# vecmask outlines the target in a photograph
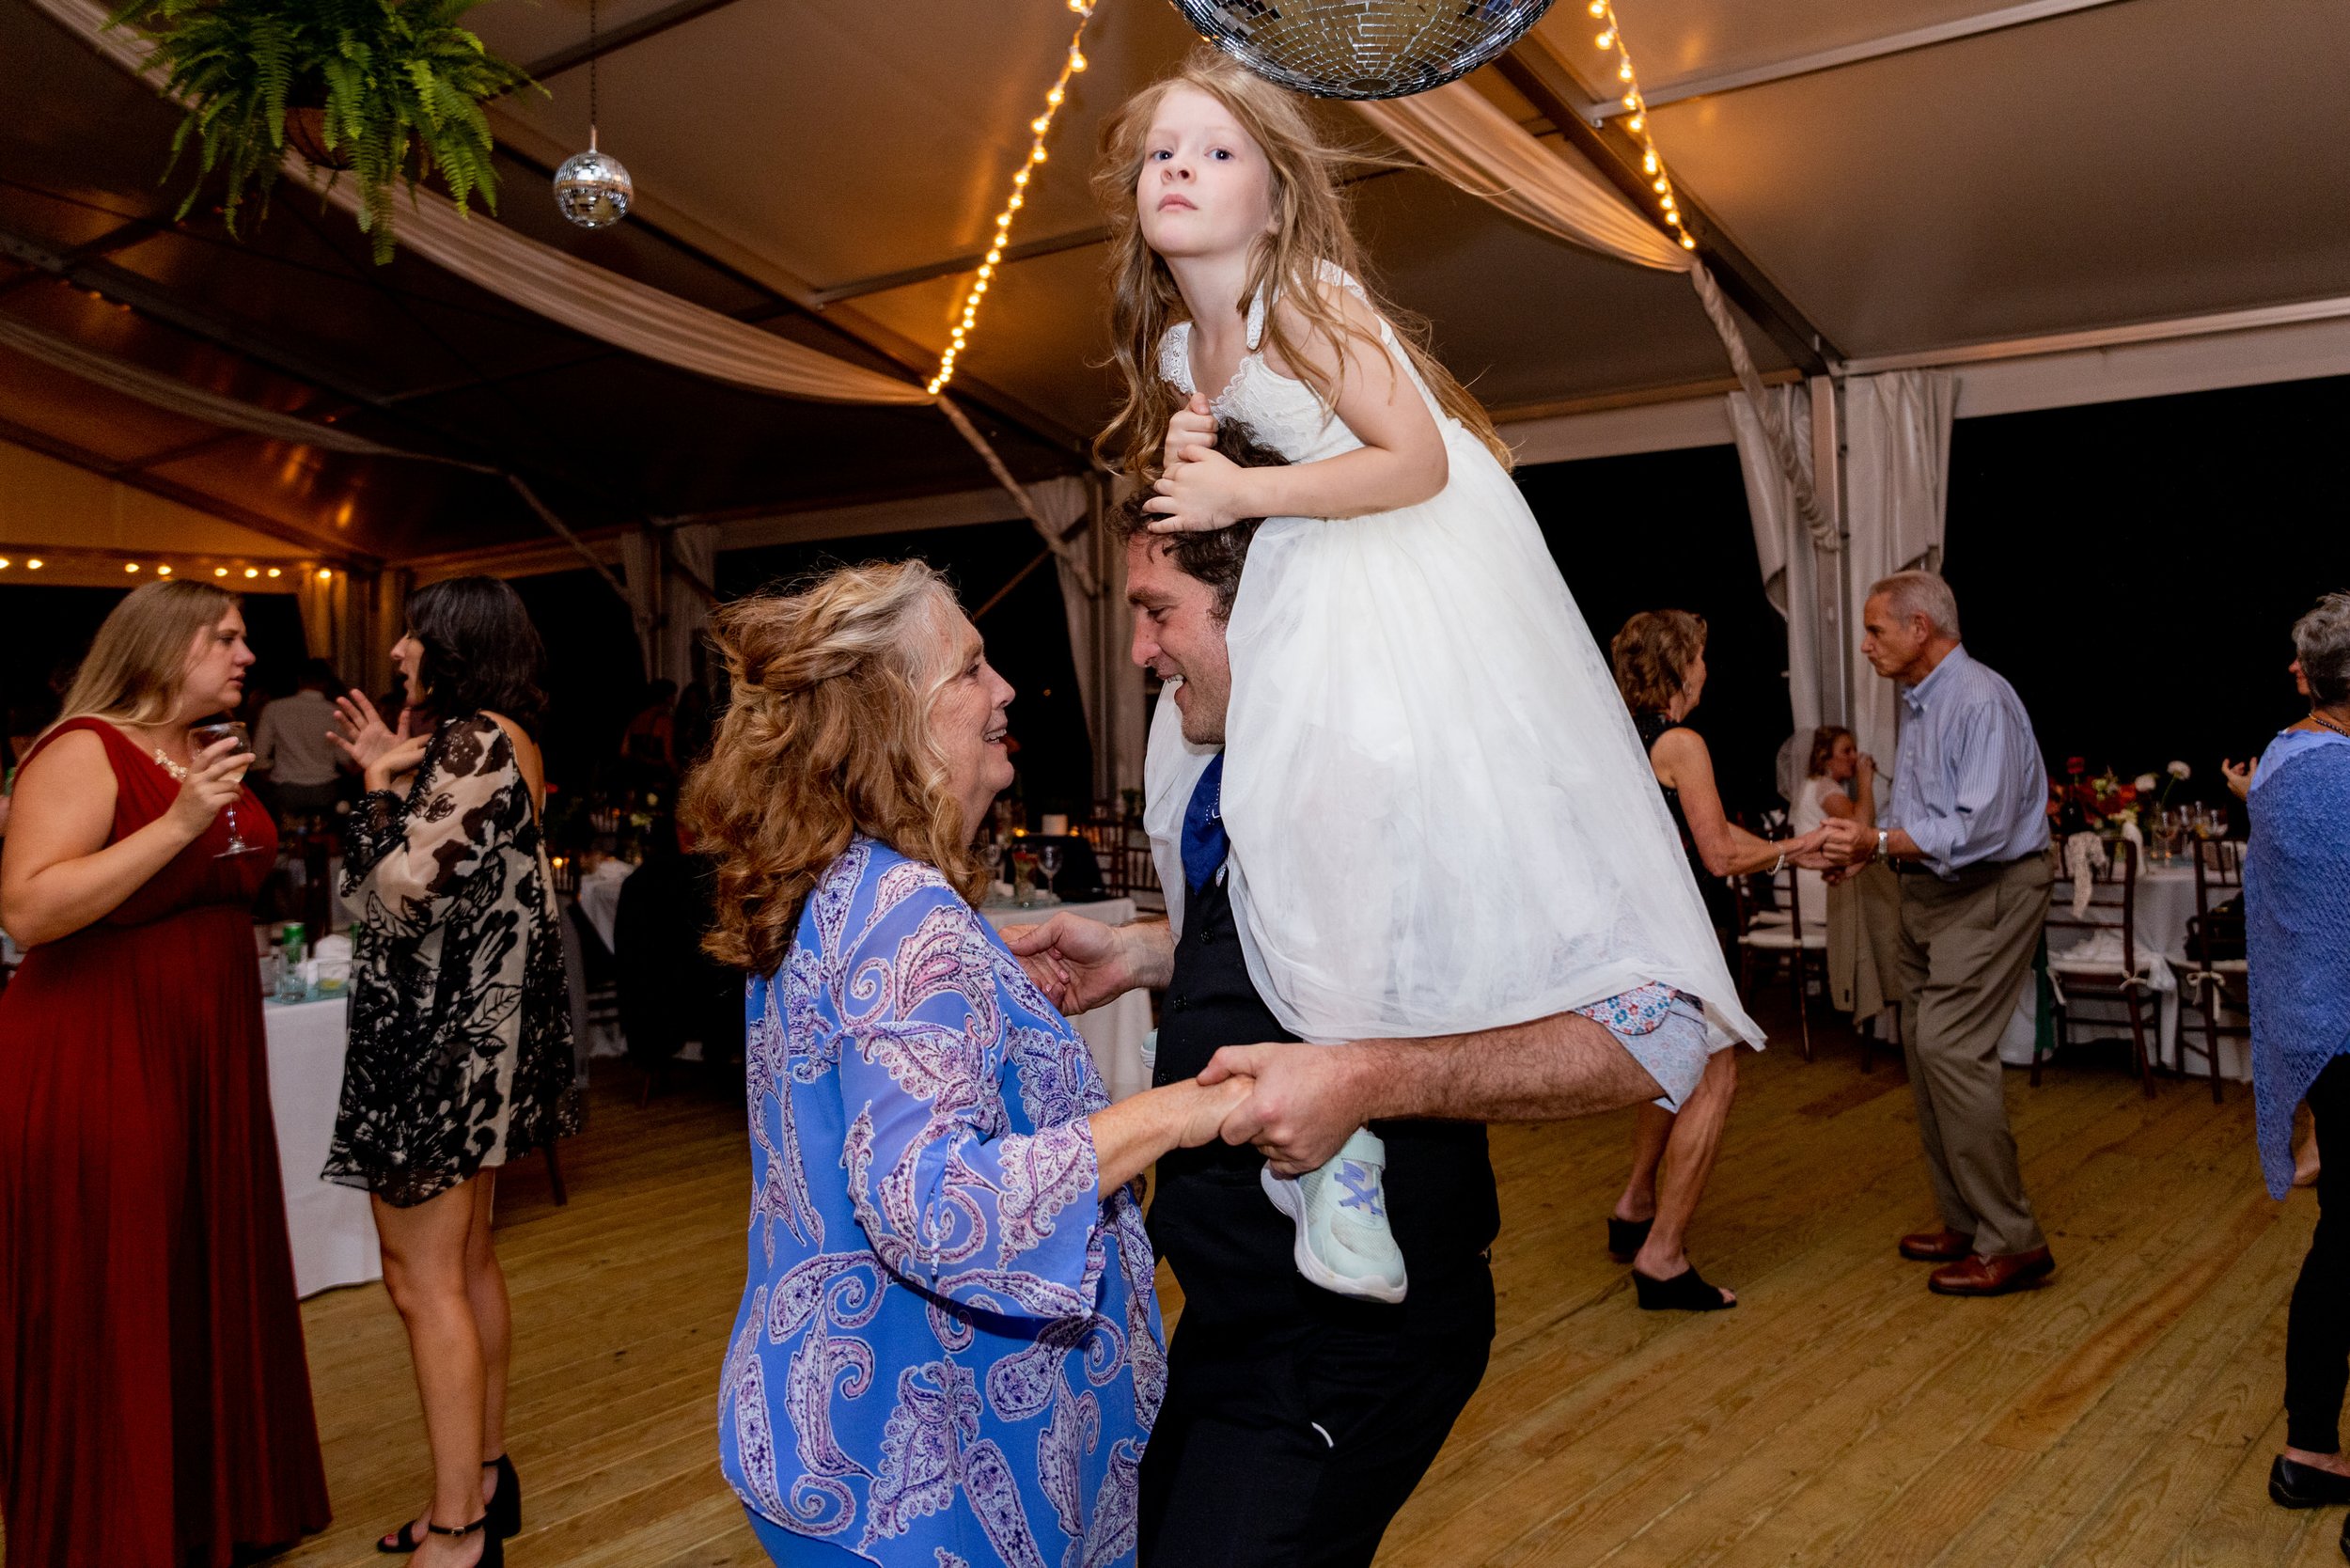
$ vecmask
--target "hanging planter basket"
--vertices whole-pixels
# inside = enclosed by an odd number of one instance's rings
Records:
[[[258,193],[264,212],[289,147],[314,168],[354,180],[359,191],[357,219],[381,264],[393,256],[396,187],[435,176],[462,210],[476,194],[494,212],[496,180],[485,103],[532,84],[521,68],[491,53],[458,22],[480,0],[126,0],[108,24],[136,28],[153,44],[149,64],[165,72],[164,93],[188,109],[170,149],[173,166],[193,144],[198,170],[177,212],[185,218],[217,169],[227,186],[220,209],[234,235],[246,196]]]
[[[348,142],[329,146],[322,86],[310,96],[310,102],[288,104],[284,125],[285,140],[311,167],[331,172],[348,171],[354,165],[353,150]]]

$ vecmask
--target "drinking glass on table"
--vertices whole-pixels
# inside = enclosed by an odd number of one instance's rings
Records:
[[[195,726],[188,731],[191,754],[200,756],[203,751],[224,740],[234,739],[238,754],[250,752],[252,747],[247,727],[242,722],[224,721]],[[256,851],[259,847],[243,839],[237,815],[237,801],[232,799],[226,808],[226,815],[230,833],[229,842],[215,857],[221,857]],[[230,781],[241,785],[246,770],[242,766],[229,776]]]
[[[1063,861],[1063,851],[1061,845],[1047,842],[1039,849],[1039,864],[1045,879],[1044,891],[1049,896],[1057,897],[1057,879]]]

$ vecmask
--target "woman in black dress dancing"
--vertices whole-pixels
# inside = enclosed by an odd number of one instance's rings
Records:
[[[1691,869],[1716,929],[1728,934],[1735,924],[1730,877],[1775,870],[1816,847],[1822,834],[1778,842],[1765,840],[1727,820],[1706,743],[1684,722],[1703,693],[1706,622],[1694,613],[1670,609],[1637,614],[1619,631],[1610,647],[1614,672],[1690,861]],[[1714,1310],[1736,1305],[1733,1293],[1704,1282],[1686,1260],[1684,1233],[1702,1192],[1735,1090],[1736,1052],[1725,1049],[1712,1055],[1698,1087],[1677,1114],[1650,1103],[1638,1108],[1631,1175],[1608,1223],[1610,1256],[1632,1264],[1641,1306],[1653,1309]]]

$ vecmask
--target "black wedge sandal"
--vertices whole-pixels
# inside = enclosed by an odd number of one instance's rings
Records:
[[[1654,1222],[1653,1217],[1638,1220],[1624,1220],[1611,1216],[1607,1221],[1608,1253],[1612,1262],[1630,1263],[1648,1239]]]
[[[1634,1270],[1632,1275],[1640,1309],[1647,1310],[1715,1311],[1733,1308],[1736,1303],[1724,1297],[1720,1288],[1706,1282],[1693,1265],[1679,1274],[1661,1281]]]

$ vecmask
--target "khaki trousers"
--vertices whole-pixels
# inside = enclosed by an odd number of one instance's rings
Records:
[[[2004,1074],[1996,1047],[2028,978],[2049,902],[2053,870],[2044,855],[2001,865],[1969,867],[1948,884],[1929,872],[1900,875],[1899,991],[1904,996],[1904,1045],[1932,1188],[1946,1226],[1975,1236],[1978,1254],[1998,1256],[2037,1249],[2045,1241],[2024,1193],[2004,1100]]]

